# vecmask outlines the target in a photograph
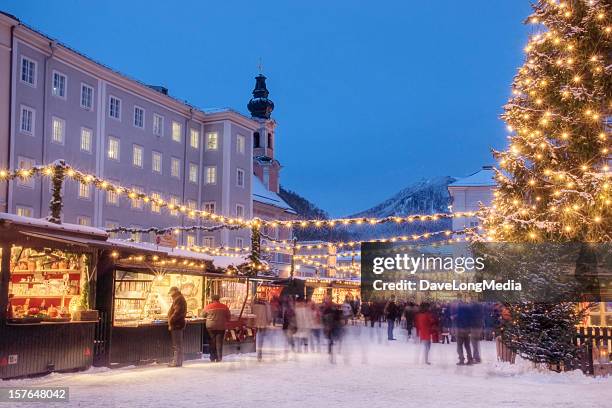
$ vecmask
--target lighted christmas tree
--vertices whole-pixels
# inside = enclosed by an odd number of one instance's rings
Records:
[[[608,163],[609,157],[609,130],[605,126],[612,109],[612,37],[611,4],[609,0],[585,0],[563,1],[541,0],[533,5],[534,11],[527,22],[534,25],[534,32],[525,49],[526,57],[512,84],[512,96],[504,108],[503,117],[510,133],[508,150],[494,152],[500,167],[496,175],[498,184],[492,206],[483,219],[487,239],[491,241],[518,242],[608,242],[612,240],[611,193]],[[507,305],[510,314],[504,325],[503,341],[520,354],[534,362],[557,363],[574,359],[577,350],[572,344],[572,336],[584,313],[575,303],[563,302],[551,304],[520,302]]]
[[[608,162],[609,155],[609,129],[604,126],[612,107],[612,75],[611,55],[612,23],[610,17],[610,2],[602,0],[577,0],[568,2],[546,1],[541,0],[534,5],[534,12],[528,21],[540,32],[532,36],[526,48],[526,60],[513,81],[511,98],[504,108],[503,116],[510,132],[508,150],[494,153],[501,169],[497,174],[498,186],[493,203],[493,210],[487,216],[484,224],[489,238],[496,241],[575,241],[604,242],[612,240],[612,202]]]

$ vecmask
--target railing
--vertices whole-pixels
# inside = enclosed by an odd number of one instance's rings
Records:
[[[595,375],[597,369],[605,365],[609,365],[612,352],[612,327],[579,327],[574,338],[574,344],[580,347],[582,351],[579,359],[570,364],[570,368],[574,369],[579,368],[586,374]]]

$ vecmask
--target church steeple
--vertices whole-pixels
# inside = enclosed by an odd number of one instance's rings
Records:
[[[251,98],[247,106],[253,118],[270,119],[274,106],[274,102],[268,99],[269,93],[266,86],[266,77],[260,73],[256,78],[255,76],[256,82],[253,92],[253,98]]]

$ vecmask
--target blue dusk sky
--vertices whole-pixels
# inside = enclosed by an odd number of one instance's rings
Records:
[[[505,127],[499,116],[509,93],[512,77],[522,62],[522,51],[530,29],[521,23],[531,10],[529,0],[363,1],[352,0],[268,1],[128,1],[106,0],[102,2],[58,0],[50,1],[4,0],[0,9],[15,15],[25,23],[111,67],[146,83],[166,85],[172,95],[201,107],[230,107],[245,112],[261,57],[275,109],[273,116],[277,121],[276,156],[282,164],[281,184],[313,201],[336,217],[369,208],[420,178],[446,175],[465,176],[492,162],[490,147],[502,148],[505,143]]]

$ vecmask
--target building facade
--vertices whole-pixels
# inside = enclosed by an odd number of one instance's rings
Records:
[[[492,166],[483,166],[482,169],[464,178],[460,178],[448,186],[449,193],[451,197],[452,207],[452,212],[467,212],[479,210],[481,204],[488,207],[491,203],[493,198],[493,191],[495,187],[494,172]],[[452,219],[452,227],[453,231],[459,231],[471,227],[475,227],[479,225],[477,217],[458,217]]]
[[[280,167],[273,154],[275,121],[271,119],[263,75],[258,76],[253,99],[249,102],[250,118],[230,109],[199,109],[171,96],[166,88],[147,85],[119,73],[24,25],[14,16],[0,14],[0,167],[13,169],[51,163],[60,158],[77,169],[161,198],[170,203],[183,203],[188,209],[200,209],[231,217],[251,218],[258,215],[253,202],[252,173],[260,174],[259,179],[272,193],[277,193]],[[163,227],[196,225],[202,221],[176,211],[159,208],[109,192],[96,191],[91,186],[65,181],[63,219],[67,222],[106,228],[159,226]],[[0,185],[0,210],[38,218],[47,216],[51,192],[49,180],[35,178],[25,181],[17,180]],[[249,246],[249,230],[180,233],[179,242],[186,245],[224,246]],[[274,165],[264,172],[259,162],[262,157],[269,157]],[[281,208],[279,215],[294,216],[288,208]],[[148,241],[153,237],[134,235],[135,240]],[[270,216],[267,207],[262,207],[260,216]],[[289,230],[278,237],[292,236]]]

